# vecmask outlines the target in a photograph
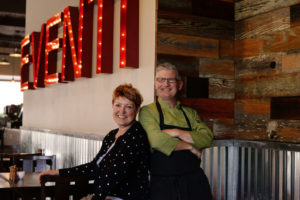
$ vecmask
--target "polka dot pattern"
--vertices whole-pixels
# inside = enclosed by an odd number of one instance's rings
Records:
[[[59,174],[63,176],[89,176],[90,178],[95,180],[95,194],[92,199],[104,200],[106,196],[116,196],[125,200],[149,200],[149,183],[148,179],[149,175],[150,149],[146,133],[139,122],[135,122],[127,131],[127,132],[118,138],[112,148],[108,151],[115,139],[115,136],[118,131],[118,129],[113,130],[106,135],[103,141],[100,151],[90,163],[85,164],[71,168],[59,170]],[[98,165],[97,164],[98,159],[105,154],[107,153]]]

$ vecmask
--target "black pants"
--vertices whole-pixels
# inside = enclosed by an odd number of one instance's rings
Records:
[[[212,198],[211,190],[207,178],[202,169],[201,168],[198,172],[185,175],[169,176],[160,176],[152,175],[150,183],[151,191],[151,199],[154,200],[211,200]]]

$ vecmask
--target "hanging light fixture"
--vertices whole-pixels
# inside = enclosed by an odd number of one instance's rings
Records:
[[[21,53],[19,48],[15,48],[14,51],[9,54],[10,57],[21,57]]]
[[[5,57],[2,57],[1,61],[0,59],[0,65],[10,65],[10,62],[8,60],[7,61]]]

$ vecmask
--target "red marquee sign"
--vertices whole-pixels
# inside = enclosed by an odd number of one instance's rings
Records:
[[[46,24],[42,24],[40,32],[33,32],[22,40],[21,45],[21,92],[29,89],[42,88],[50,84],[73,81],[77,78],[83,77],[92,78],[92,40],[93,32],[94,0],[80,0],[79,7],[67,7],[62,11],[47,20]],[[139,59],[139,0],[121,0],[120,39],[120,68],[129,67],[138,68]],[[97,59],[96,73],[113,73],[113,32],[114,0],[98,0],[97,3]],[[61,66],[57,66],[57,52],[62,49],[62,61]],[[59,36],[59,27],[63,26],[63,34],[61,39]]]

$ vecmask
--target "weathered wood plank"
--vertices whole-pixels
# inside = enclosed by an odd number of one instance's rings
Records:
[[[300,96],[300,73],[293,73],[291,74],[270,75],[268,76],[259,76],[248,78],[238,78],[236,81],[236,98],[260,98],[267,97],[290,96]]]
[[[157,28],[158,32],[172,33],[177,34],[182,34],[184,31],[184,35],[188,35],[192,36],[203,37],[218,39],[222,39],[233,40],[234,38],[234,22],[232,21],[202,17],[197,16],[193,15],[182,14],[173,12],[159,11],[158,14],[157,24]]]
[[[212,99],[234,99],[235,97],[235,80],[231,79],[222,79],[210,78],[209,81],[209,98]]]
[[[266,99],[237,99],[235,103],[235,110],[239,113],[244,114],[242,115],[257,114],[270,114],[270,99],[268,98]]]
[[[234,58],[234,46],[235,42],[232,40],[219,40],[219,50],[220,58]]]
[[[234,124],[234,119],[214,119],[213,122],[213,126],[212,131],[213,129],[214,136],[220,136],[230,134],[232,134],[234,130],[235,122]]]
[[[300,118],[300,98],[299,96],[297,97],[275,97],[271,98],[271,119],[280,119],[295,120],[299,120]]]
[[[235,41],[234,50],[236,59],[237,58],[248,57],[255,56],[263,52],[264,42],[263,38],[254,38],[256,39],[248,38],[250,39],[239,40]]]
[[[289,7],[285,7],[274,11],[258,15],[239,21],[236,22],[235,27],[235,33],[236,33],[235,37],[238,41],[239,40],[247,38],[252,38],[256,36],[267,34],[269,34],[273,32],[282,30],[286,29],[290,27],[290,9]]]
[[[290,7],[290,15],[291,27],[300,26],[300,4],[296,4],[298,5],[294,5]]]
[[[280,32],[271,34],[264,36],[264,51],[267,52],[278,52],[295,50],[299,50],[300,48],[300,26],[299,26],[284,30]]]
[[[234,61],[231,59],[218,59],[206,58],[203,58],[199,59],[199,73],[200,77],[206,77],[211,78],[209,77],[217,78],[230,79],[234,79],[235,75],[235,70]]]
[[[177,34],[159,33],[157,33],[157,53],[166,54],[179,55],[188,56],[203,57],[214,58],[218,58],[219,56],[219,41],[214,39],[210,39],[198,37],[181,35]]]
[[[260,14],[268,12],[272,10],[284,7],[287,7],[298,4],[300,3],[300,0],[242,0],[244,1],[239,1],[235,3],[235,20],[237,21],[243,19]]]
[[[300,53],[295,53],[297,54],[291,54],[283,55],[282,60],[282,72],[287,73],[296,72],[300,72]]]
[[[212,119],[226,118],[233,119],[234,117],[234,100],[227,100],[215,99],[195,98],[181,98],[181,101],[183,105],[189,106],[195,109],[198,113],[201,118]]]
[[[245,58],[236,60],[235,63],[235,76],[241,78],[245,76],[245,77],[262,75],[268,76],[266,75],[272,75],[281,73],[282,63],[282,57],[285,53],[275,53],[273,54],[263,54],[258,56]]]

